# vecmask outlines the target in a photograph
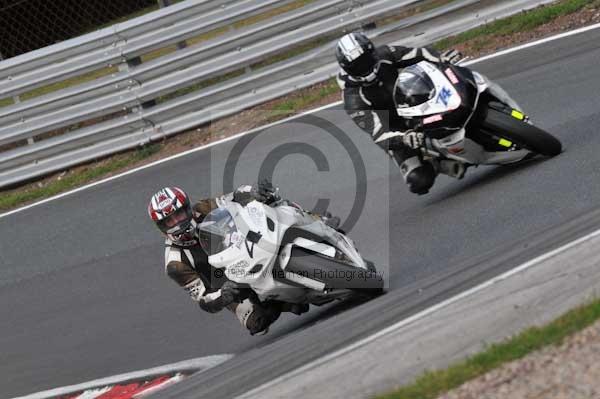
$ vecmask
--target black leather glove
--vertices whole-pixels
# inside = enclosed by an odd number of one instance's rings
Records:
[[[277,190],[268,179],[264,179],[258,183],[257,187],[258,195],[263,198],[263,202],[268,204],[279,200],[281,198],[277,194]]]
[[[221,293],[221,297],[222,303],[220,304],[224,307],[234,302],[237,302],[239,298],[241,293],[237,283],[230,281],[226,281],[220,289]]]
[[[215,313],[219,312],[226,307],[231,304],[240,301],[240,290],[238,286],[235,282],[230,281],[226,281],[222,286],[220,290],[220,296],[212,300],[208,300],[204,297],[200,298],[198,303],[201,309],[210,313]]]
[[[267,205],[279,200],[281,199],[277,194],[277,189],[273,187],[272,183],[266,179],[258,183],[256,187],[247,185],[239,187],[233,194],[233,201],[245,206],[249,203],[255,200],[267,204]]]
[[[237,202],[243,206],[245,206],[249,203],[255,200],[260,200],[259,196],[255,188],[249,185],[245,185],[237,188],[233,194],[233,201]]]

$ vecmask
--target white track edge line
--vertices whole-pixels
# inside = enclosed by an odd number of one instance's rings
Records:
[[[329,104],[313,109],[304,112],[298,115],[293,116],[265,125],[246,131],[197,147],[153,162],[118,174],[57,195],[4,213],[0,214],[0,218],[8,216],[12,214],[26,210],[39,205],[65,197],[76,193],[120,178],[140,171],[181,157],[213,147],[258,131],[265,130],[277,125],[294,120],[306,115],[318,112],[325,109],[340,105],[343,101],[339,101],[334,103]]]
[[[452,297],[398,322],[343,348],[337,350],[331,353],[306,364],[258,387],[257,387],[238,397],[238,399],[243,399],[255,396],[260,392],[286,380],[289,381],[295,376],[354,350],[369,343],[409,325],[439,310],[486,289],[532,267],[539,265],[543,262],[559,254],[586,242],[600,235],[600,230],[595,231],[526,262],[521,265]]]
[[[528,43],[523,44],[518,46],[500,51],[468,62],[465,62],[464,65],[469,65],[485,61],[508,54],[528,48],[554,41],[559,40],[563,38],[572,36],[592,30],[600,28],[600,23],[595,24],[580,28],[570,31],[544,38]]]
[[[332,103],[322,106],[285,119],[262,126],[198,147],[158,160],[149,164],[138,167],[116,175],[57,195],[4,213],[0,214],[0,218],[2,218],[23,211],[39,205],[65,197],[90,188],[137,172],[195,152],[204,150],[211,147],[216,146],[252,133],[270,128],[277,125],[292,121],[306,115],[315,113],[341,104],[342,101]],[[473,60],[464,63],[465,66],[471,65],[518,51],[531,47],[536,46],[596,29],[600,28],[600,23],[566,32],[504,50]]]
[[[175,363],[117,375],[68,386],[48,390],[13,398],[14,399],[45,399],[52,398],[107,385],[115,385],[121,382],[130,380],[139,379],[149,376],[174,373],[182,371],[193,370],[203,371],[231,359],[235,355],[229,354],[223,354],[221,355],[213,355],[199,358],[191,359]]]

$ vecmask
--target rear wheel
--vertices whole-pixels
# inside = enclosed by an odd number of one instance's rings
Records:
[[[562,149],[562,145],[560,141],[552,135],[537,127],[523,121],[519,112],[514,115],[510,115],[492,108],[488,108],[486,116],[482,123],[482,128],[493,132],[502,138],[507,139],[521,147],[542,155],[552,157],[561,153]]]
[[[367,262],[368,270],[363,269],[334,258],[328,257],[301,247],[293,247],[291,254],[291,258],[285,270],[324,283],[327,289],[348,289],[358,293],[373,296],[383,293],[384,282],[382,276],[376,271],[374,266],[371,262]]]

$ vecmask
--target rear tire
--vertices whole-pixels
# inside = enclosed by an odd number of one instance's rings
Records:
[[[512,116],[494,109],[488,108],[486,116],[482,124],[483,129],[490,130],[501,137],[508,139],[518,145],[541,155],[552,157],[560,154],[562,150],[562,145],[560,141],[552,135],[537,127],[517,119]]]
[[[359,268],[339,260],[328,257],[300,247],[293,247],[290,260],[285,271],[293,272],[317,281],[323,282],[328,289],[349,289],[362,295],[375,296],[383,293],[384,281],[382,277],[375,269],[373,263],[367,262],[368,270]]]

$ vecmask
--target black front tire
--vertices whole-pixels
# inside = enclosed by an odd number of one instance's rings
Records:
[[[489,130],[500,136],[509,140],[524,148],[544,156],[553,157],[562,153],[562,144],[558,139],[541,129],[507,114],[492,108],[488,108],[487,114],[481,126],[486,130]]]

